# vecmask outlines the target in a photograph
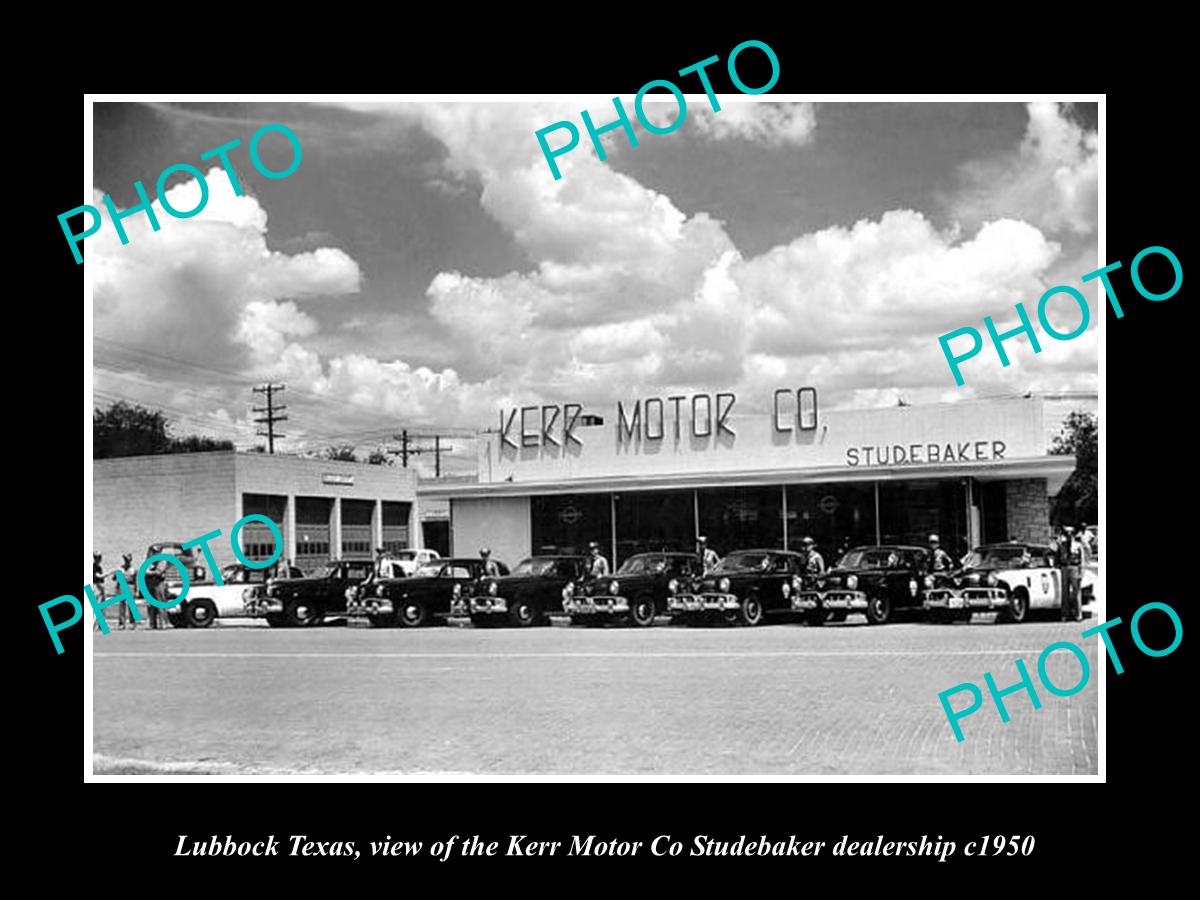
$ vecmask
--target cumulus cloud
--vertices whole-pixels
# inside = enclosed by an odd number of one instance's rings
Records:
[[[453,367],[437,370],[408,361],[354,353],[325,357],[315,349],[324,297],[345,297],[358,291],[362,278],[357,263],[342,251],[324,246],[289,255],[267,247],[267,214],[253,197],[234,198],[222,173],[210,174],[210,210],[186,221],[162,216],[162,231],[151,234],[140,216],[128,220],[132,242],[122,248],[109,229],[90,240],[88,264],[95,267],[97,335],[288,382],[289,390],[320,403],[326,433],[401,420],[475,425],[493,422],[497,406],[569,400],[606,407],[614,398],[702,389],[735,389],[742,409],[768,401],[777,385],[819,384],[824,405],[936,401],[1014,389],[1078,389],[1095,383],[1095,328],[1070,343],[1044,341],[1042,354],[1010,341],[1011,367],[983,355],[968,365],[968,388],[955,388],[936,336],[993,314],[1002,326],[1018,301],[1031,309],[1063,264],[1062,242],[1095,219],[1095,141],[1056,107],[1031,105],[1029,127],[1016,155],[975,170],[955,206],[962,224],[940,229],[922,211],[900,209],[794,236],[757,255],[743,255],[721,221],[701,210],[684,211],[665,195],[597,159],[586,143],[559,159],[565,177],[553,180],[532,134],[552,121],[578,118],[579,104],[435,104],[369,106],[371,113],[415,120],[446,148],[441,175],[479,188],[481,209],[508,233],[528,264],[498,275],[451,269],[435,274],[425,290],[429,311],[458,353]],[[810,105],[731,103],[696,118],[711,140],[743,139],[776,148],[811,141],[815,122]],[[188,209],[197,199],[180,194],[176,207]]]
[[[452,369],[439,371],[355,355],[326,359],[305,344],[321,330],[316,311],[324,298],[344,297],[359,292],[362,276],[357,262],[341,250],[324,246],[290,255],[267,247],[268,215],[255,197],[235,195],[224,172],[214,167],[205,176],[210,192],[206,208],[190,219],[174,219],[156,198],[153,205],[161,229],[155,232],[143,212],[123,219],[130,243],[124,246],[108,223],[87,242],[87,265],[93,270],[95,333],[119,360],[106,370],[102,353],[98,382],[109,399],[121,396],[163,407],[189,430],[245,438],[246,422],[233,419],[225,406],[246,401],[245,385],[231,385],[224,372],[285,379],[299,402],[316,406],[291,433],[301,437],[306,431],[338,431],[362,420],[363,409],[411,419],[439,415],[459,416],[475,408],[463,399],[471,394]],[[169,359],[194,363],[215,384],[201,393],[147,375]],[[166,191],[166,202],[176,210],[191,210],[200,203],[199,183],[190,178]],[[171,374],[195,378],[197,372],[185,366]],[[99,193],[93,204],[102,209]]]
[[[715,112],[710,108],[696,109],[694,126],[699,133],[714,141],[738,139],[776,148],[788,146],[802,146],[812,141],[817,126],[813,103],[733,102],[722,98],[721,109]],[[692,116],[693,104],[689,109],[689,120]]]
[[[1029,120],[1022,142],[1015,151],[996,158],[970,163],[963,167],[963,188],[948,201],[951,213],[969,224],[999,215],[1022,219],[1053,233],[1089,234],[1095,231],[1097,222],[1098,136],[1096,131],[1087,131],[1072,119],[1067,105],[1039,102],[1027,104]]]
[[[534,399],[564,396],[599,403],[638,391],[741,386],[769,397],[769,386],[803,375],[832,388],[826,396],[841,402],[873,402],[880,381],[927,399],[939,399],[949,375],[936,336],[990,314],[1002,319],[1020,301],[1037,301],[1062,247],[1029,221],[994,217],[971,228],[938,230],[923,213],[905,209],[807,234],[745,259],[719,222],[702,212],[686,215],[667,198],[585,153],[573,161],[563,180],[551,179],[529,134],[562,111],[542,107],[521,120],[508,107],[474,106],[409,109],[448,147],[448,168],[480,178],[484,208],[509,230],[535,263],[529,270],[486,279],[457,272],[439,274],[427,292],[434,316],[470,350],[461,367],[474,378],[502,382],[511,393]],[[786,124],[807,135],[813,121],[800,114],[777,115],[765,104],[739,104],[755,114],[730,120],[766,142],[765,129]],[[1015,368],[1002,371],[1001,379],[1013,384]],[[488,135],[484,153],[477,138]],[[1081,365],[1095,364],[1085,352]],[[1059,134],[1058,156],[1066,138]]]

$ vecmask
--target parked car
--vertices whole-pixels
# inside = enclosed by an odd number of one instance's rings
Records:
[[[701,574],[699,560],[695,554],[678,552],[658,552],[633,555],[625,560],[615,575],[577,583],[571,580],[563,589],[563,610],[570,615],[572,624],[596,624],[614,620],[629,621],[640,627],[651,626],[656,615],[666,613],[668,599],[671,595],[669,585],[672,581],[689,580]]]
[[[716,618],[751,626],[760,624],[767,614],[791,613],[790,595],[794,577],[802,572],[804,559],[801,554],[786,550],[757,549],[735,551],[727,555],[708,574],[672,580],[667,606],[674,623],[687,623]]]
[[[480,578],[452,604],[451,615],[469,615],[473,625],[480,626],[495,624],[507,617],[509,623],[522,627],[549,623],[549,613],[562,611],[562,593],[567,583],[582,581],[587,567],[587,557],[573,555],[546,555],[527,558],[518,564],[509,575]]]
[[[462,596],[462,591],[483,576],[483,564],[480,558],[438,558],[425,563],[410,577],[366,581],[353,590],[355,595],[347,603],[347,614],[351,616],[365,616],[373,627],[418,627],[449,615],[452,601]],[[497,561],[501,574],[508,574],[508,568]]]
[[[940,574],[928,577],[925,605],[933,621],[944,622],[959,618],[969,618],[974,611],[999,611],[998,621],[1023,622],[1033,610],[1061,610],[1063,595],[1061,571],[1055,567],[1054,550],[1048,546],[1019,542],[979,546],[967,556],[961,568],[951,573]]]
[[[869,624],[884,624],[894,617],[896,611],[922,610],[925,578],[929,569],[929,551],[922,547],[902,545],[858,546],[847,551],[835,566],[822,575],[805,577],[802,583],[794,584],[792,610],[803,613],[810,624],[820,625],[829,618],[842,621],[850,612],[864,612]]]
[[[258,588],[265,587],[275,568],[261,569],[251,569],[241,564],[232,564],[221,570],[223,584],[217,585],[213,579],[190,584],[188,593],[182,603],[168,611],[168,617],[174,627],[206,628],[216,619],[240,618],[246,616],[244,601]],[[292,567],[289,573],[290,577],[299,578],[304,576],[300,569]]]
[[[346,590],[368,579],[373,571],[374,563],[369,560],[345,560],[330,562],[315,576],[271,580],[262,593],[253,592],[243,601],[247,616],[265,618],[270,626],[306,627],[318,624],[330,615],[344,614],[346,610]]]
[[[441,558],[438,552],[431,549],[406,549],[390,553],[394,567],[400,570],[407,576],[413,576],[421,566]]]

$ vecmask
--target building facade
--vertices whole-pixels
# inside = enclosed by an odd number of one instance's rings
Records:
[[[106,565],[119,563],[121,553],[130,552],[139,563],[151,543],[172,541],[185,542],[219,528],[223,536],[209,543],[219,567],[236,561],[228,537],[235,522],[247,514],[264,514],[277,524],[284,538],[284,556],[308,573],[334,558],[371,558],[379,545],[391,550],[422,546],[416,497],[416,475],[410,470],[363,464],[232,451],[128,457],[93,461],[94,548],[104,553]],[[251,559],[269,558],[275,550],[270,528],[252,521],[239,534],[244,553]]]
[[[828,560],[849,546],[880,543],[924,543],[932,532],[955,557],[980,543],[1013,539],[1047,541],[1050,535],[1048,499],[1074,470],[1074,457],[1048,455],[1042,401],[1038,396],[865,410],[819,410],[815,390],[777,391],[764,412],[737,415],[737,397],[723,394],[621,401],[606,415],[585,415],[578,404],[501,411],[499,427],[479,440],[479,476],[473,483],[423,483],[421,498],[450,503],[450,551],[473,556],[484,545],[509,565],[532,553],[578,552],[595,539],[617,564],[637,552],[662,549],[692,550],[699,534],[721,553],[748,547],[798,547],[810,535]]]

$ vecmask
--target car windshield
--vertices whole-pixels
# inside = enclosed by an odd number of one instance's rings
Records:
[[[722,559],[712,571],[727,571],[749,569],[766,569],[770,567],[771,558],[770,554],[749,552],[745,553],[732,553]]]
[[[653,555],[636,555],[626,560],[619,569],[617,574],[623,575],[644,574],[657,574],[666,570],[667,562],[664,557]]]
[[[392,554],[394,559],[402,561],[414,561],[417,557],[417,551],[413,550],[402,550]]]
[[[849,568],[853,569],[866,568],[890,568],[900,565],[902,557],[898,551],[885,548],[859,548],[848,551],[841,559],[837,565],[841,568]]]
[[[545,558],[528,558],[519,563],[513,571],[512,575],[531,575],[538,576],[550,574],[554,572],[557,560]]]
[[[1029,548],[1022,546],[1007,546],[1005,547],[978,548],[970,552],[964,562],[964,567],[969,568],[998,567],[1009,567],[1017,565],[1022,559],[1029,556]]]
[[[237,582],[242,580],[240,573],[242,567],[236,564],[231,564],[221,570],[223,580],[231,582]]]
[[[415,577],[434,577],[440,574],[442,564],[439,562],[428,562],[419,566],[415,573]]]

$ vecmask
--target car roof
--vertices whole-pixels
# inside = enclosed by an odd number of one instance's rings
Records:
[[[999,549],[1010,549],[1029,548],[1043,552],[1051,552],[1052,548],[1047,545],[1037,543],[1018,541],[1013,541],[1009,542],[1002,542],[982,545],[974,549],[977,551]]]
[[[557,560],[561,559],[566,560],[570,560],[587,559],[583,554],[532,554],[526,559]]]
[[[683,557],[696,558],[696,554],[684,551],[661,550],[663,551],[647,551],[636,553],[626,558],[629,559],[644,557],[659,557],[663,556],[672,557]]]
[[[893,550],[916,551],[928,551],[928,548],[916,545],[884,544],[878,545],[861,545],[850,548],[849,553],[858,550]]]
[[[756,553],[782,555],[799,556],[800,554],[796,551],[774,548],[746,548],[728,552],[727,556],[736,554],[747,553]]]
[[[429,562],[432,564],[439,564],[464,565],[481,564],[482,560],[478,558],[466,557],[460,558],[456,557],[450,558],[444,557],[440,557]]]

